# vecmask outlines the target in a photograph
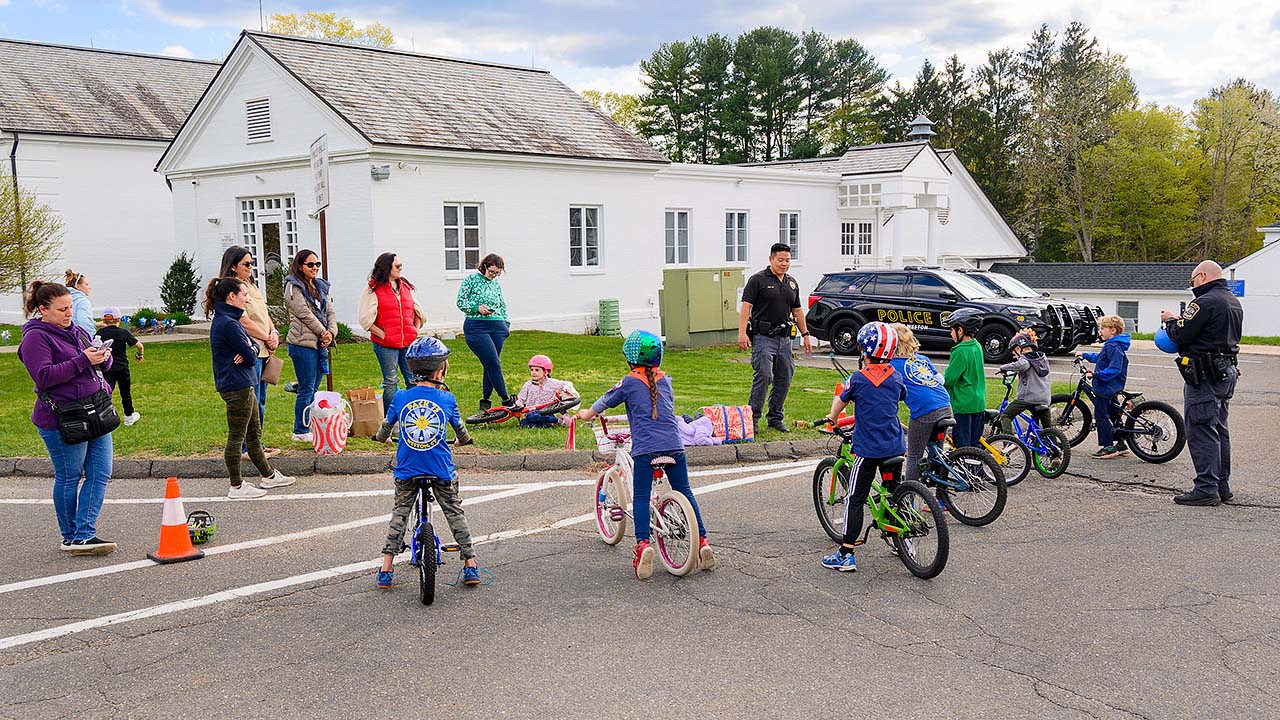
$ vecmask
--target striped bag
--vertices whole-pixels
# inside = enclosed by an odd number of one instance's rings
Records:
[[[754,441],[754,426],[752,410],[750,406],[737,406],[715,405],[701,408],[701,412],[711,419],[714,435],[727,443],[742,443]]]

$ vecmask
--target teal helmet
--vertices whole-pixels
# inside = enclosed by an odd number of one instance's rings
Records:
[[[642,330],[635,330],[626,339],[623,346],[623,354],[629,364],[640,366],[657,366],[661,364],[663,353],[663,342],[656,334]]]
[[[194,544],[202,544],[212,539],[217,529],[216,520],[211,514],[203,510],[195,510],[188,514],[187,523],[190,537]]]

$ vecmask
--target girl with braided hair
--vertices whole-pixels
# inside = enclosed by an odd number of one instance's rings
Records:
[[[691,489],[683,443],[679,434],[679,419],[675,412],[671,379],[660,368],[663,351],[662,339],[647,331],[638,330],[631,333],[624,342],[623,353],[631,369],[630,373],[590,407],[577,413],[578,420],[587,421],[620,404],[624,403],[630,428],[634,463],[633,491],[633,512],[636,540],[633,568],[637,579],[644,580],[652,576],[654,551],[649,542],[650,526],[650,498],[653,475],[652,462],[657,457],[668,456],[677,461],[665,470],[671,487],[688,498],[696,516],[699,534],[699,557],[702,570],[712,570],[716,563],[714,553],[707,540],[699,506]]]

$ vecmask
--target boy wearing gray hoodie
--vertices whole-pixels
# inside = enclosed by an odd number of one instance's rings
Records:
[[[1002,373],[1017,373],[1019,385],[1015,398],[998,417],[1002,432],[1012,433],[1012,419],[1024,411],[1033,411],[1036,406],[1048,406],[1051,401],[1051,387],[1049,362],[1045,354],[1037,349],[1034,336],[1025,332],[1020,332],[1011,339],[1010,346],[1015,359],[999,368]],[[1049,427],[1051,419],[1047,410],[1034,414],[1041,427]]]

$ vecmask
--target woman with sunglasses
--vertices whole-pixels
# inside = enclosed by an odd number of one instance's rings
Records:
[[[402,263],[395,254],[387,252],[380,255],[373,266],[368,283],[359,300],[358,313],[361,326],[369,333],[373,349],[382,373],[383,407],[389,409],[402,377],[408,388],[412,385],[412,374],[409,370],[406,357],[406,349],[416,338],[425,321],[425,313],[414,303],[414,285],[402,276]]]
[[[478,263],[477,272],[463,279],[457,295],[456,305],[465,315],[463,330],[466,344],[480,361],[484,369],[482,386],[484,394],[479,406],[482,412],[491,408],[491,395],[496,392],[505,407],[514,404],[514,398],[509,397],[502,371],[500,356],[510,328],[507,318],[505,301],[497,279],[505,270],[504,259],[495,254],[488,254]]]
[[[68,267],[64,272],[65,278],[65,285],[72,297],[73,313],[72,323],[76,326],[84,329],[91,338],[95,336],[99,325],[94,319],[92,303],[88,297],[90,286],[87,276]]]
[[[322,375],[322,355],[326,358],[336,336],[337,330],[336,313],[331,300],[329,283],[319,276],[321,263],[316,253],[308,249],[302,249],[294,257],[284,283],[284,294],[290,322],[286,341],[298,384],[292,440],[300,442],[312,442],[311,432],[303,421],[303,412],[312,403]]]
[[[254,389],[258,408],[260,426],[265,428],[265,408],[267,392],[267,383],[261,379],[267,359],[273,355],[280,342],[279,334],[270,317],[267,305],[254,279],[254,257],[246,247],[233,245],[224,252],[221,261],[219,277],[234,277],[243,283],[247,299],[240,323],[250,338],[256,342],[259,348],[256,361],[258,379]],[[279,449],[266,447],[264,439],[264,453],[269,457],[279,453]],[[243,450],[247,454],[247,446]],[[262,434],[265,439],[265,429]]]

